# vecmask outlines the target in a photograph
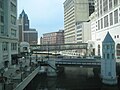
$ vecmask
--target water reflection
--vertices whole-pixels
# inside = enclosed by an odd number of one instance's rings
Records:
[[[27,86],[26,90],[119,90],[118,87],[119,86],[107,86],[102,84],[100,78],[91,76],[91,75],[85,72],[88,71],[84,69],[80,70],[78,67],[77,69],[75,68],[72,69],[71,67],[68,71],[68,69],[63,73],[64,72],[60,73],[59,74],[57,77],[47,77],[46,74],[37,75],[36,80],[35,79],[33,83],[35,84],[36,82],[36,87],[32,88],[33,87],[29,88]],[[29,86],[31,86],[30,84]]]

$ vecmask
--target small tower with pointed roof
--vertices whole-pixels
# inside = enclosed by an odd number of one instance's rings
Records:
[[[103,58],[101,61],[101,74],[102,82],[105,84],[113,85],[117,84],[116,71],[116,67],[115,52],[115,43],[110,34],[108,33],[110,32],[108,32],[103,42],[102,43],[102,48],[103,46],[102,50]]]

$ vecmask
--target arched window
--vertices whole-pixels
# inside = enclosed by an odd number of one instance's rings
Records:
[[[100,57],[100,45],[98,45],[98,54]]]
[[[120,44],[117,44],[116,49],[116,53],[117,59],[120,59]]]
[[[112,55],[112,59],[114,59],[115,58],[113,52]]]
[[[107,59],[110,59],[110,55],[108,53],[107,55]]]

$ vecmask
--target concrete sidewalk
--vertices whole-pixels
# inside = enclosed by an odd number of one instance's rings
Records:
[[[10,83],[12,79],[19,76],[20,79],[22,77],[16,73],[17,72],[15,71],[20,69],[20,65],[13,65],[9,66],[9,67],[4,69],[5,73],[4,71],[3,76],[7,77],[7,81],[4,83],[9,84]],[[25,67],[27,65],[29,68],[29,59],[25,59],[27,60],[23,60],[22,63],[22,67]],[[4,84],[2,83],[0,83],[0,90],[5,90],[3,88]]]

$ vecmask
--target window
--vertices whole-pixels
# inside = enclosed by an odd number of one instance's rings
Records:
[[[4,6],[4,0],[0,0],[0,8],[2,8],[3,10]]]
[[[111,72],[110,73],[109,71],[108,76],[111,76]]]
[[[102,7],[103,9],[102,4],[102,0],[100,0],[100,13],[102,16]]]
[[[113,46],[112,44],[111,49],[114,49],[114,45]]]
[[[110,26],[113,25],[113,13],[110,13]]]
[[[8,49],[8,42],[3,42],[2,45],[2,49],[3,51],[7,51]]]
[[[16,13],[16,5],[14,5],[11,1],[11,11],[15,13]]]
[[[119,57],[120,57],[120,44],[117,44],[116,49],[116,56]]]
[[[101,30],[103,27],[103,18],[101,18]]]
[[[118,5],[118,0],[114,0],[114,7]]]
[[[104,28],[107,27],[108,27],[108,15],[104,17]]]
[[[11,43],[11,50],[17,50],[17,43]]]
[[[109,49],[109,45],[107,45],[107,49]]]
[[[112,0],[109,0],[109,9],[112,9]]]
[[[108,55],[107,53],[107,59],[111,58],[110,57],[109,53]]]
[[[100,20],[98,20],[98,30],[100,30]]]
[[[4,26],[2,25],[0,25],[0,31],[1,29],[0,33],[3,34],[4,34]]]
[[[15,18],[12,14],[11,17],[11,23],[15,25],[16,25],[16,16]]]
[[[17,33],[15,29],[11,29],[11,36],[16,37],[16,33]]]
[[[23,47],[23,50],[27,50],[27,47]]]
[[[114,11],[114,24],[118,23],[118,9]]]
[[[98,54],[100,57],[100,45],[98,45]]]
[[[114,54],[112,54],[112,59],[114,59]]]
[[[108,0],[103,0],[103,8],[105,14],[108,10]]]
[[[3,11],[0,11],[0,22],[3,23],[4,23],[4,16]]]
[[[117,38],[119,38],[119,35],[117,35]]]
[[[99,0],[97,0],[97,14],[99,18]]]

